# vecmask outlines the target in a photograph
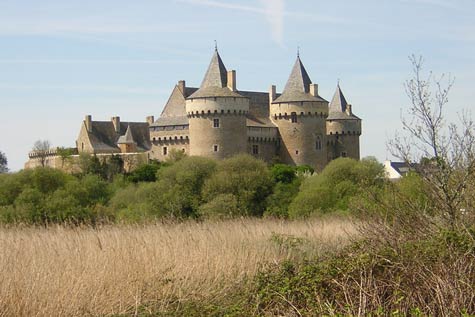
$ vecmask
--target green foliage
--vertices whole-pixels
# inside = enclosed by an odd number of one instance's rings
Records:
[[[289,214],[288,208],[291,203],[298,193],[301,183],[302,182],[300,178],[296,178],[290,183],[286,183],[278,182],[275,186],[273,190],[272,194],[267,197],[267,201],[266,203],[267,207],[264,213],[264,216],[269,217],[288,218]]]
[[[81,153],[79,159],[79,166],[82,172],[82,175],[91,174],[97,175],[105,180],[112,181],[116,176],[124,173],[124,162],[122,158],[118,155],[113,155],[106,159],[106,158],[99,159],[98,155],[93,155]]]
[[[231,194],[235,196],[239,207],[243,215],[256,216],[261,216],[266,208],[265,204],[267,196],[272,192],[273,182],[271,174],[264,162],[249,155],[238,155],[219,162],[216,171],[206,182],[203,189],[203,196],[206,202],[210,202],[216,197],[221,194]]]
[[[155,182],[157,179],[156,174],[160,167],[160,163],[153,161],[151,163],[145,164],[140,165],[138,168],[133,171],[128,175],[128,179],[132,182],[136,183],[141,182]]]
[[[2,152],[0,150],[0,174],[8,172],[8,161],[6,155]]]
[[[298,165],[300,166],[296,166],[295,169],[296,174],[300,175],[301,174],[310,174],[310,175],[314,173],[315,172],[314,168],[308,165]]]
[[[358,161],[347,158],[339,158],[329,163],[322,173],[306,178],[302,184],[300,191],[292,202],[289,207],[289,215],[294,218],[299,217],[305,217],[315,213],[326,213],[331,211],[344,210],[348,210],[348,207],[350,199],[373,187],[381,186],[384,182],[384,173],[383,166],[374,159],[365,159]]]
[[[234,218],[242,214],[239,208],[238,201],[235,195],[231,194],[218,194],[215,198],[199,207],[199,215],[204,218],[211,219],[229,219]]]
[[[59,222],[82,223],[94,223],[108,216],[98,212],[100,206],[106,204],[110,196],[109,185],[97,175],[87,175],[79,179],[56,169],[43,167],[30,170],[24,170],[15,174],[3,175],[0,179],[0,205],[5,207],[0,209],[0,219],[4,222],[43,223]]]
[[[217,163],[213,160],[201,157],[185,157],[168,166],[162,164],[157,173],[157,181],[148,183],[144,182],[127,186],[118,190],[110,201],[109,208],[111,212],[116,212],[118,221],[137,222],[158,218],[176,218],[180,219],[190,217],[196,217],[198,213],[198,209],[203,202],[201,193],[204,182],[214,171]]]
[[[273,178],[275,182],[285,183],[287,184],[292,182],[296,177],[295,169],[291,166],[286,164],[276,164],[271,167],[271,173]]]
[[[119,189],[111,199],[109,205],[110,213],[114,213],[118,222],[132,222],[132,223],[149,221],[155,219],[166,216],[160,206],[161,202],[157,193],[158,188],[157,183],[151,182],[145,182],[137,184],[132,184],[124,188]]]

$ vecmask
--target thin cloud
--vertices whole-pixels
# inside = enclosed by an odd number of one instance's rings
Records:
[[[279,46],[284,47],[284,23],[285,7],[284,0],[259,0],[264,9],[266,19],[268,22],[271,30],[271,34],[272,38]]]
[[[274,42],[281,46],[284,46],[284,18],[287,17],[299,19],[305,18],[314,22],[319,23],[346,24],[350,23],[350,21],[328,16],[321,16],[314,14],[310,14],[302,12],[293,12],[285,10],[285,0],[259,0],[260,6],[252,6],[228,3],[214,0],[176,0],[177,2],[195,5],[219,8],[224,9],[255,13],[262,15],[265,17],[269,25],[272,38]]]

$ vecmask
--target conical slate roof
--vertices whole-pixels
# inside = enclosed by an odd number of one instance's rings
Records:
[[[347,107],[347,102],[342,92],[339,83],[335,92],[335,93],[329,106],[329,112],[345,112]]]
[[[299,56],[297,56],[297,59],[294,65],[285,87],[280,97],[276,99],[273,103],[289,102],[310,101],[320,101],[321,99],[311,95],[309,92],[309,87],[312,82],[306,70],[301,61]]]
[[[338,84],[334,95],[329,105],[329,114],[326,120],[354,120],[359,118],[351,113],[349,114],[347,111],[348,104],[342,92],[340,85]]]
[[[216,48],[212,58],[207,71],[199,89],[188,98],[192,99],[195,98],[218,97],[243,97],[239,94],[231,90],[227,87],[227,71],[225,66],[219,54]]]
[[[129,125],[126,131],[125,135],[119,137],[117,144],[134,144],[135,142],[133,138],[132,132],[130,126],[131,125]]]

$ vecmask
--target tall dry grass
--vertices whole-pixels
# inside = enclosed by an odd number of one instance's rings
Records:
[[[139,226],[110,226],[99,229],[54,227],[44,228],[0,228],[0,316],[75,316],[132,313],[144,305],[165,308],[173,301],[188,300],[201,300],[218,297],[253,275],[265,264],[299,256],[304,252],[310,255],[318,254],[340,248],[356,230],[349,220],[335,219],[287,222],[253,219],[211,223],[154,224]]]

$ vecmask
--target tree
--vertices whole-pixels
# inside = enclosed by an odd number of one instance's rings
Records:
[[[7,164],[8,166],[8,161],[6,155],[2,152],[0,150],[0,173],[4,173],[8,172],[8,169]]]
[[[218,196],[224,194],[231,194],[235,196],[240,210],[244,215],[251,216],[261,216],[265,210],[266,204],[266,198],[271,194],[274,183],[272,176],[267,166],[264,162],[246,154],[240,154],[218,162],[216,170],[205,183],[203,187],[203,197],[206,202],[210,202]]]
[[[40,162],[42,167],[46,166],[45,165],[47,156],[51,146],[50,142],[47,140],[37,140],[34,144],[32,149],[36,154]]]
[[[348,158],[339,158],[330,162],[320,174],[316,174],[304,179],[299,191],[289,206],[289,216],[293,218],[303,217],[307,217],[313,214],[321,214],[336,211],[348,211],[349,204],[352,199],[366,191],[370,191],[374,188],[378,188],[383,185],[384,175],[384,170],[382,165],[375,158],[365,158],[360,161]]]
[[[74,148],[70,148],[61,147],[57,148],[57,153],[61,158],[61,167],[64,168],[64,165],[65,161],[70,160],[73,154],[74,155],[76,153]]]
[[[405,83],[406,93],[410,100],[410,105],[407,115],[401,119],[405,134],[396,136],[388,143],[388,147],[393,155],[408,163],[421,162],[415,166],[417,171],[425,182],[432,198],[440,207],[442,216],[448,219],[452,227],[457,226],[460,215],[460,210],[464,208],[465,194],[475,175],[475,126],[467,111],[460,114],[458,123],[447,123],[444,111],[448,104],[449,93],[454,83],[453,77],[444,74],[437,78],[431,73],[423,75],[423,58],[412,55],[410,61],[412,65],[413,77]]]

